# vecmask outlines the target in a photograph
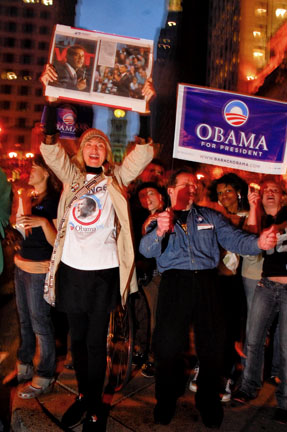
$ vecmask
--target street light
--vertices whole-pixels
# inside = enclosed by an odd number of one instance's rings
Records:
[[[8,154],[9,158],[13,159],[11,158],[17,158],[18,156],[17,152],[11,151],[13,152],[9,152]]]
[[[27,159],[32,158],[34,157],[34,153],[30,152],[29,152],[25,154],[25,156]]]
[[[120,109],[116,109],[115,111],[114,109],[114,116],[117,118],[121,118],[125,117],[126,113],[124,110]]]

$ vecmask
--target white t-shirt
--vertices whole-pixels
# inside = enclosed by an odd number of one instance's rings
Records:
[[[107,180],[104,179],[86,194],[79,198],[73,205],[70,212],[68,222],[62,257],[62,262],[74,268],[84,270],[99,270],[117,267],[119,263],[117,251],[116,240],[115,211],[109,194],[107,190]],[[88,182],[94,175],[88,174],[86,180]]]

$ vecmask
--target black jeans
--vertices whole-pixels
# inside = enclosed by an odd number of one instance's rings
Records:
[[[111,306],[111,302],[115,297],[114,292],[119,288],[119,273],[118,268],[102,271],[94,271],[93,280],[94,288],[92,308],[90,306],[87,312],[67,313],[70,330],[72,358],[78,384],[79,393],[81,393],[87,397],[88,409],[88,413],[92,415],[99,415],[102,407],[102,395],[106,369],[107,343],[107,336]],[[88,288],[85,285],[85,275],[82,279],[82,284],[78,284],[83,291]]]
[[[159,292],[154,340],[154,348],[156,364],[156,398],[159,403],[166,405],[174,404],[176,400],[183,392],[185,383],[183,365],[183,354],[188,348],[190,326],[193,324],[195,336],[195,344],[200,366],[200,370],[197,383],[199,388],[196,397],[197,407],[210,406],[219,401],[220,378],[223,373],[223,360],[225,336],[224,323],[220,293],[218,289],[216,270],[193,271],[179,270],[168,270],[162,274]]]

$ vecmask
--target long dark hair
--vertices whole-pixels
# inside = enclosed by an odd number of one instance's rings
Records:
[[[210,200],[214,202],[218,202],[217,186],[220,184],[230,185],[237,192],[238,196],[238,210],[249,210],[249,205],[247,197],[248,193],[248,184],[240,177],[234,173],[227,173],[218,179],[214,180],[211,184],[209,188],[209,192]]]
[[[36,154],[33,160],[33,161],[36,165],[41,167],[47,171],[49,175],[48,179],[47,180],[47,195],[51,196],[55,195],[59,195],[62,189],[62,183],[57,177],[52,170],[48,167],[43,158],[41,154]]]

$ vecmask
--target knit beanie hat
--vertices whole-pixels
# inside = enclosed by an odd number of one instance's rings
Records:
[[[112,163],[113,159],[111,147],[109,139],[106,134],[101,131],[101,130],[94,128],[90,128],[81,135],[80,140],[80,148],[81,152],[84,146],[87,141],[93,138],[97,138],[102,140],[105,143],[107,154],[106,158],[108,162]]]

